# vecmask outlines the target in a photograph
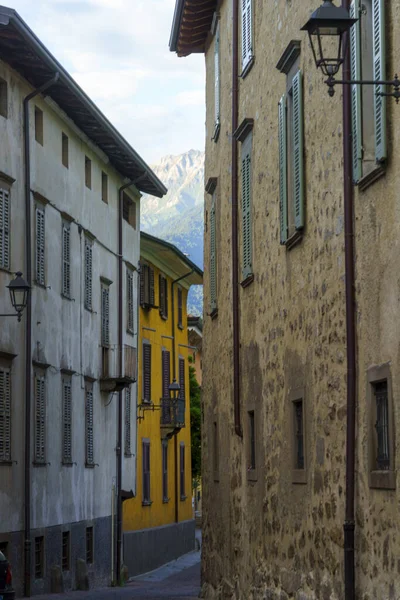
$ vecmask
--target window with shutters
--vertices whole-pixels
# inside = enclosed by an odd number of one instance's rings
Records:
[[[185,485],[185,443],[181,441],[180,446],[180,497],[181,501],[182,501],[186,500]]]
[[[35,417],[34,440],[34,464],[46,464],[46,388],[45,384],[46,382],[44,373],[40,371],[36,371],[35,374],[34,388],[35,400]]]
[[[134,300],[133,277],[133,271],[129,268],[127,268],[126,273],[126,283],[127,289],[126,287],[127,307],[127,332],[133,334],[134,332]]]
[[[70,246],[70,239],[71,235],[70,224],[71,223],[63,222],[62,227],[62,295],[67,298],[71,298],[71,268],[70,259],[71,255]]]
[[[304,388],[294,388],[290,390],[289,396],[291,449],[292,457],[292,483],[297,484],[307,484],[307,479],[306,424],[306,413],[305,392]]]
[[[34,556],[35,566],[34,575],[36,580],[41,579],[44,577],[45,556],[44,551],[44,536],[35,537],[35,558]]]
[[[6,188],[0,181],[0,268],[8,270],[10,269],[10,191],[8,187]]]
[[[141,263],[140,268],[140,305],[144,308],[150,308],[154,307],[155,302],[154,279],[154,269],[145,263]]]
[[[65,531],[63,532],[62,533],[62,570],[65,571],[69,571],[70,569],[70,531]]]
[[[35,275],[37,284],[45,286],[45,211],[44,206],[37,204],[36,207],[35,217],[36,233]]]
[[[136,204],[124,191],[123,196],[123,219],[131,225],[136,230]]]
[[[11,370],[10,366],[0,365],[0,463],[9,463],[11,460]]]
[[[241,191],[241,206],[242,218],[241,222],[242,238],[242,285],[244,286],[252,280],[253,272],[253,248],[252,231],[253,227],[252,220],[252,134],[250,133],[242,140],[241,157],[241,180],[242,184]]]
[[[93,245],[91,240],[85,236],[85,242],[84,247],[85,257],[84,255],[85,265],[84,274],[85,278],[84,291],[84,305],[87,310],[92,311],[92,265],[93,249]]]
[[[280,205],[280,238],[281,244],[286,244],[289,249],[301,238],[305,223],[304,206],[304,141],[303,92],[302,73],[298,68],[300,50],[292,55],[295,59],[290,65],[286,64],[279,69],[287,75],[287,91],[280,99],[278,109],[279,155],[279,183]]]
[[[104,172],[103,171],[101,175],[102,179],[101,181],[102,185],[102,201],[106,203],[108,203],[108,175]]]
[[[35,111],[34,115],[35,119],[35,139],[39,144],[43,146],[44,142],[43,120],[43,113],[36,105],[35,107]]]
[[[178,305],[178,327],[183,330],[183,291],[181,287],[178,287],[177,291]]]
[[[68,465],[72,464],[72,380],[71,376],[63,375],[62,380],[62,463]]]
[[[0,78],[0,116],[5,117],[3,118],[8,118],[8,85],[6,81],[4,79]]]
[[[125,437],[124,452],[126,457],[132,457],[131,448],[131,413],[132,409],[131,402],[131,388],[129,385],[125,390],[125,410],[124,414],[125,420]]]
[[[371,488],[395,489],[396,485],[395,458],[394,431],[394,420],[391,376],[389,364],[371,367],[367,373],[367,396],[369,411],[369,441],[368,445],[369,463],[369,483]]]
[[[94,435],[93,396],[93,383],[86,380],[85,385],[85,467],[94,467]]]
[[[221,90],[221,84],[220,79],[221,75],[220,62],[220,21],[218,18],[215,32],[214,45],[214,84],[215,94],[214,98],[215,108],[215,119],[213,139],[216,143],[219,137],[221,120],[220,109],[221,104],[220,100]]]
[[[185,422],[185,407],[186,397],[185,374],[186,368],[185,363],[185,359],[179,356],[179,383],[180,389],[178,397],[178,410],[177,421],[179,425],[184,426]]]
[[[241,76],[244,77],[249,71],[254,62],[253,41],[253,0],[241,0],[241,31],[242,45],[242,72]]]
[[[168,493],[168,439],[162,440],[162,491],[163,503],[169,502]]]
[[[386,98],[375,94],[385,90],[385,86],[353,85],[351,91],[352,118],[353,172],[353,180],[355,184],[359,183],[363,189],[384,173],[383,166],[387,158],[386,103]],[[350,7],[350,16],[359,19],[352,28],[350,34],[351,79],[360,80],[386,80],[386,59],[385,0],[352,0]]]
[[[151,505],[151,501],[150,470],[150,439],[142,439],[142,480],[143,484],[142,499],[142,504],[146,506]]]
[[[67,135],[63,133],[62,134],[62,163],[64,167],[69,168],[69,140]]]
[[[170,381],[170,351],[163,349],[162,352],[162,398],[170,398],[169,386],[171,382]]]
[[[94,560],[94,533],[93,526],[88,526],[90,527],[86,527],[86,563],[89,564],[93,564]]]
[[[110,344],[110,340],[109,321],[110,313],[109,286],[102,282],[101,285],[101,344],[103,348],[108,348]]]
[[[254,411],[248,411],[249,431],[249,452],[248,471],[255,471],[256,467],[256,450],[255,427],[255,415]]]
[[[209,213],[206,210],[205,227],[205,233],[209,233],[209,284],[210,314],[211,318],[215,318],[218,313],[217,290],[217,222],[217,178],[212,177],[208,179],[205,188],[205,192],[211,196],[211,203]]]
[[[212,436],[213,434],[213,453],[212,457],[213,467],[213,478],[215,482],[219,481],[219,443],[218,428],[218,424],[215,420],[213,423]]]
[[[86,156],[85,157],[85,184],[88,189],[91,189],[92,185],[92,163],[90,159]]]
[[[143,381],[142,398],[143,402],[150,403],[151,401],[151,345],[148,343],[143,343],[142,362]]]
[[[159,304],[160,316],[164,319],[168,319],[168,281],[166,277],[161,274],[159,276]]]

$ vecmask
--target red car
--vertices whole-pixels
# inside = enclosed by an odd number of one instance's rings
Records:
[[[15,593],[12,587],[12,573],[10,564],[2,552],[0,552],[0,600],[15,600]]]

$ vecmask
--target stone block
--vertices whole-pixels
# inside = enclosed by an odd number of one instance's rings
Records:
[[[63,580],[62,571],[58,565],[51,566],[50,579],[50,589],[51,593],[55,593],[55,594],[64,592],[64,584]]]
[[[78,558],[76,562],[76,589],[80,591],[85,591],[89,590],[89,580],[86,562],[82,559]]]

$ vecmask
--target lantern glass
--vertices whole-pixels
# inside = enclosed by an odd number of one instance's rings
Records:
[[[172,383],[170,384],[168,389],[170,394],[172,393],[174,399],[176,398],[177,394],[180,390],[181,389],[179,383],[174,379]]]
[[[28,295],[30,288],[28,284],[24,280],[22,277],[22,273],[18,272],[15,279],[11,281],[8,287],[10,294],[10,299],[13,307],[19,316],[27,305]]]

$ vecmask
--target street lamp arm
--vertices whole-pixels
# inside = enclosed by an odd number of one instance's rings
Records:
[[[22,314],[20,313],[12,314],[8,313],[10,314],[0,314],[0,317],[17,317],[19,322],[21,320]]]
[[[328,77],[325,81],[329,88],[328,93],[331,97],[335,94],[334,86],[338,84],[343,85],[360,85],[391,86],[395,89],[391,92],[376,92],[376,95],[381,96],[387,96],[394,97],[398,105],[400,98],[400,80],[396,74],[393,80],[389,81],[383,80],[337,80],[332,76]]]

